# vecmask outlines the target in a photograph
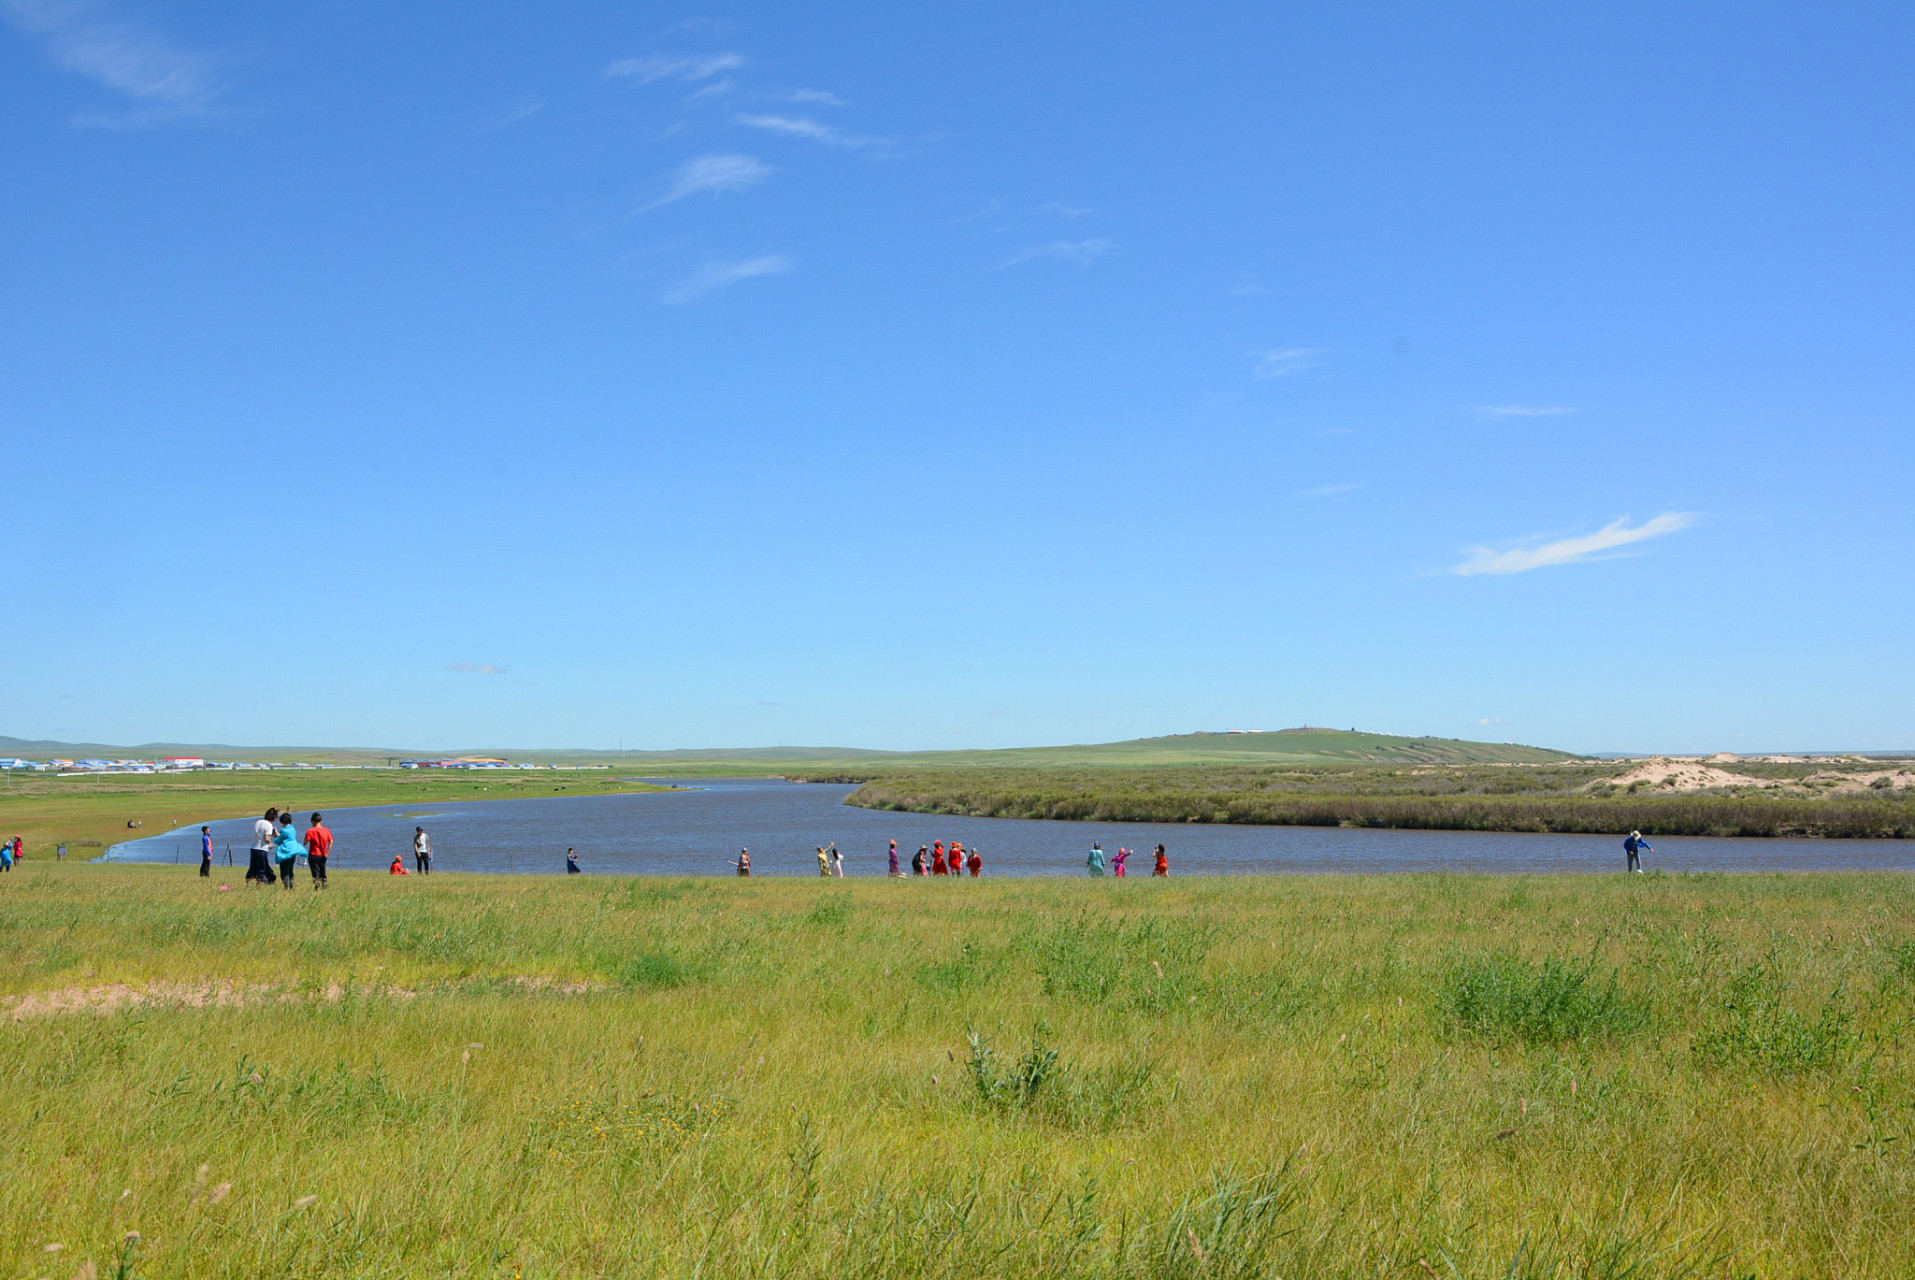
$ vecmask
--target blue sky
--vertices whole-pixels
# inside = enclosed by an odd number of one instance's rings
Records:
[[[808,6],[154,4],[0,0],[0,733],[29,737],[404,746],[1019,745],[1306,723],[1610,750],[1914,747],[1911,385],[1915,9],[1877,5]]]

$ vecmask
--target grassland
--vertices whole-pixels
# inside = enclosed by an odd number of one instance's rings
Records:
[[[52,857],[57,844],[67,844],[70,856],[93,858],[113,842],[165,833],[187,824],[260,813],[270,805],[305,812],[355,806],[657,790],[654,786],[624,780],[610,772],[568,770],[455,772],[378,769],[166,774],[9,774],[0,786],[0,839],[22,836],[29,860]]]
[[[1840,778],[1880,769],[1875,763],[1747,764],[1721,770],[1748,783],[1689,793],[1613,784],[1627,763],[1568,761],[1534,765],[1217,766],[1131,769],[950,769],[816,775],[865,782],[848,802],[865,807],[917,812],[1070,820],[1244,823],[1586,833],[1641,831],[1653,835],[1746,836],[1915,837],[1915,794],[1907,787],[1888,790],[1843,785]]]
[[[7,1277],[760,1277],[1906,1277],[1915,1248],[1915,1070],[1906,1036],[1915,1010],[1915,880],[1882,876],[1237,879],[1195,881],[871,882],[336,876],[329,894],[220,887],[171,868],[29,864],[0,885],[0,1261]]]

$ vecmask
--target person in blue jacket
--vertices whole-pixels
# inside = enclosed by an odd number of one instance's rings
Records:
[[[1093,877],[1102,877],[1105,873],[1105,855],[1100,842],[1094,842],[1087,857],[1087,867],[1089,875]]]
[[[1626,855],[1627,871],[1641,873],[1639,851],[1646,850],[1653,852],[1653,848],[1641,835],[1640,830],[1633,830],[1623,842]]]
[[[298,855],[305,849],[293,823],[292,814],[288,811],[282,813],[274,851],[276,856],[279,876],[285,888],[294,889],[293,875]]]

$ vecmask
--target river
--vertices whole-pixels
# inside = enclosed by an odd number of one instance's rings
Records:
[[[956,840],[981,850],[989,876],[1081,875],[1091,841],[1101,841],[1108,856],[1124,845],[1132,849],[1131,874],[1149,875],[1151,848],[1164,842],[1175,876],[1280,873],[1452,872],[1513,874],[1615,872],[1624,864],[1618,837],[1234,825],[1055,822],[893,813],[844,806],[852,787],[762,779],[674,780],[695,789],[672,792],[383,806],[332,810],[325,818],[336,837],[333,867],[383,869],[395,853],[408,853],[415,825],[431,833],[437,871],[561,874],[566,847],[574,847],[589,874],[729,875],[741,846],[751,848],[755,875],[816,875],[815,846],[837,841],[849,876],[883,876],[888,840],[897,839],[904,869],[920,844]],[[1658,837],[1644,867],[1689,872],[1915,870],[1915,841]],[[197,821],[176,831],[115,845],[105,860],[197,864]],[[229,846],[238,872],[246,866],[251,817],[212,822],[217,867],[224,871]]]

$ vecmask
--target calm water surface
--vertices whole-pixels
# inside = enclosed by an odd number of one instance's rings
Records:
[[[837,841],[850,876],[885,876],[887,841],[897,839],[903,870],[920,844],[956,840],[982,851],[988,876],[1082,875],[1089,844],[1099,839],[1109,855],[1121,845],[1132,849],[1131,874],[1149,875],[1151,848],[1167,844],[1173,876],[1278,873],[1450,871],[1484,873],[1614,872],[1623,867],[1620,837],[1187,824],[1136,824],[952,817],[871,811],[842,805],[853,787],[751,779],[674,781],[695,790],[627,795],[540,798],[329,810],[325,820],[336,836],[333,867],[384,868],[396,852],[408,855],[415,825],[431,833],[437,870],[563,874],[564,849],[575,846],[587,874],[729,875],[741,846],[751,848],[755,875],[816,876],[815,846]],[[1685,838],[1663,837],[1644,866],[1679,871],[1915,870],[1915,841]],[[105,856],[111,860],[197,864],[197,821],[173,832],[116,845]],[[218,869],[224,870],[229,844],[239,873],[244,873],[253,819],[212,822]],[[287,778],[287,798],[297,805],[297,779]]]

